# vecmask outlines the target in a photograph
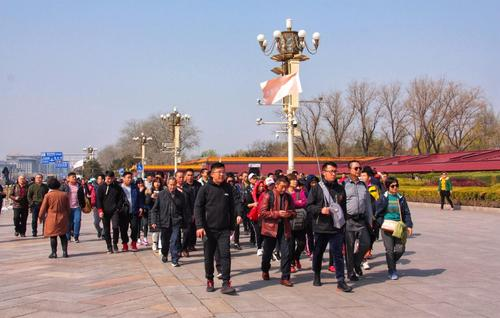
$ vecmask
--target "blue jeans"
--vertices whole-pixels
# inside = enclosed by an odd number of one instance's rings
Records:
[[[72,234],[76,240],[77,239],[80,238],[79,237],[81,225],[81,208],[79,207],[77,208],[71,208],[70,211],[70,223],[69,230],[66,235],[68,240],[70,240]]]
[[[163,256],[167,257],[170,249],[172,263],[177,263],[179,259],[179,252],[177,244],[177,241],[180,230],[180,225],[176,225],[168,228],[161,228],[161,252]]]
[[[330,254],[333,255],[333,260],[335,265],[336,271],[335,270],[337,282],[344,281],[344,258],[342,254],[342,246],[344,242],[344,233],[340,232],[338,233],[315,233],[315,248],[313,254],[313,261],[312,268],[315,274],[319,275],[321,271],[323,258],[323,255],[328,243],[330,247]]]
[[[38,225],[38,218],[39,214],[40,204],[36,203],[38,204],[33,204],[31,208],[32,214],[32,233],[33,235],[37,235]]]

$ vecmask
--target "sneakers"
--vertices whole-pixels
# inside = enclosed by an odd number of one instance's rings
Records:
[[[313,286],[317,286],[318,287],[322,285],[321,281],[320,276],[319,274],[314,274]]]
[[[127,243],[123,243],[122,246],[122,252],[128,252],[128,244]]]
[[[336,270],[335,266],[332,265],[328,267],[328,271],[333,272],[337,271]]]
[[[75,238],[74,241],[76,243],[80,243],[79,238]]]
[[[236,290],[235,288],[231,286],[231,282],[229,281],[225,281],[227,282],[224,282],[222,287],[221,289],[221,293],[224,294],[233,294],[237,291]]]
[[[261,248],[259,249],[257,249],[257,256],[262,256],[263,254],[263,249]]]
[[[144,246],[148,246],[149,244],[147,238],[143,238],[142,243]]]
[[[270,277],[268,272],[262,272],[262,279],[268,281],[266,280],[270,280]]]
[[[395,271],[391,273],[389,273],[388,278],[391,280],[398,280],[399,278],[399,277],[396,271]]]
[[[288,279],[281,279],[280,282],[280,284],[286,287],[293,287],[293,283]]]
[[[184,257],[189,258],[189,252],[187,250],[183,250],[181,253],[181,256]]]
[[[209,292],[214,292],[215,290],[214,284],[213,280],[207,280],[207,284],[206,291]]]
[[[299,271],[300,270],[302,269],[302,264],[301,266],[300,260],[296,260],[295,265]]]
[[[354,266],[354,271],[357,275],[361,277],[362,275],[363,277],[363,273],[361,267],[361,266]]]
[[[241,244],[236,243],[234,245],[233,243],[233,248],[237,250],[242,250],[241,246],[239,245]]]
[[[172,267],[180,267],[180,266],[179,262],[173,262],[171,263]]]
[[[218,273],[216,277],[217,277],[217,279],[221,280],[222,278],[222,273]]]
[[[342,281],[337,283],[337,290],[339,291],[348,292],[352,292],[352,287],[351,287],[344,282],[346,281]]]
[[[353,274],[349,276],[349,280],[352,282],[353,281],[359,281],[359,279],[356,274],[353,273]]]
[[[281,258],[279,253],[275,251],[274,251],[272,256],[272,260],[275,261],[279,261]]]
[[[368,270],[372,268],[371,267],[368,262],[369,261],[365,261],[362,263],[362,267],[364,270]]]
[[[137,244],[136,242],[132,241],[131,244],[131,250],[134,252],[138,251]]]
[[[290,269],[291,274],[292,273],[296,273],[298,271],[296,267],[297,266],[292,265]]]

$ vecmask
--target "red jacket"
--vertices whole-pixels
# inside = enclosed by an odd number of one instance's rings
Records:
[[[253,203],[259,203],[263,196],[261,195],[263,194],[267,191],[267,187],[264,182],[265,181],[259,180],[255,185],[252,191],[252,195]],[[258,206],[255,206],[251,208],[252,209],[248,212],[247,216],[251,221],[256,222],[258,221],[259,215],[259,211]],[[261,184],[264,184],[264,192],[258,193],[258,189]]]
[[[280,194],[277,190],[273,190],[274,198],[273,206],[268,209],[270,197],[269,191],[261,196],[258,207],[259,211],[259,218],[262,222],[261,229],[261,234],[267,236],[276,238],[278,230],[279,222],[280,220],[284,223],[285,237],[287,240],[291,238],[291,230],[290,219],[295,217],[296,213],[293,206],[293,201],[289,193],[285,192],[286,193],[282,194],[286,196],[282,210],[288,211],[289,218],[283,218],[279,216],[279,212],[280,208],[279,203]]]

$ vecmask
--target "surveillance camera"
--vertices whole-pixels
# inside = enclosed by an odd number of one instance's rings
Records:
[[[257,99],[257,103],[258,105],[262,105],[262,100],[261,99]]]
[[[275,136],[276,139],[280,139],[278,138],[280,137],[278,133],[276,133]]]
[[[296,119],[293,119],[292,121],[292,125],[293,127],[297,127],[298,125],[298,123]]]
[[[256,120],[256,124],[259,125],[261,125],[263,121],[263,119],[261,118],[257,118]]]

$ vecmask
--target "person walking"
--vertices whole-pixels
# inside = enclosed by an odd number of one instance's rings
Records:
[[[307,204],[307,210],[312,217],[313,231],[315,236],[315,240],[313,256],[313,269],[314,275],[313,286],[321,286],[321,273],[323,257],[327,244],[329,244],[331,256],[335,265],[335,272],[337,283],[337,289],[346,292],[351,292],[352,288],[345,283],[344,268],[344,258],[342,252],[345,237],[346,197],[346,193],[343,186],[336,181],[337,165],[335,162],[325,162],[322,167],[322,180],[316,187],[312,187],[309,193]]]
[[[124,192],[119,184],[115,180],[115,175],[113,171],[106,171],[104,183],[100,185],[97,191],[97,206],[100,218],[103,220],[103,235],[106,242],[108,254],[111,254],[118,251],[118,243],[120,232],[120,213],[125,202]],[[113,238],[111,241],[111,225],[113,230]]]
[[[38,220],[40,224],[43,222],[45,223],[44,236],[50,238],[51,252],[48,258],[57,258],[57,238],[60,238],[64,258],[69,257],[68,252],[68,244],[67,233],[69,230],[70,212],[70,202],[68,199],[67,194],[59,189],[61,185],[57,179],[52,177],[47,181],[48,192],[45,196],[40,206]]]
[[[62,191],[67,193],[71,211],[70,214],[70,224],[67,236],[69,242],[73,236],[75,243],[79,243],[79,237],[81,226],[81,215],[82,213],[81,208],[85,206],[85,196],[83,188],[77,180],[76,173],[71,171],[67,176],[67,182],[60,187]]]
[[[406,242],[406,236],[411,236],[413,232],[413,224],[410,211],[405,197],[398,192],[399,186],[398,180],[394,177],[391,176],[386,179],[385,185],[388,190],[383,194],[377,205],[377,208],[375,216],[379,224],[382,224],[386,221],[394,221],[396,222],[403,221],[406,227],[407,233],[402,233],[404,237],[400,238],[394,237],[392,232],[382,230],[381,234],[386,252],[386,259],[388,270],[388,277],[392,280],[397,280],[399,277],[396,267],[396,263],[402,256],[404,254]]]
[[[137,240],[139,236],[140,222],[140,218],[142,217],[144,205],[144,198],[140,193],[137,186],[133,181],[131,171],[126,171],[123,175],[123,181],[121,186],[123,190],[126,199],[125,204],[121,211],[120,218],[120,231],[122,238],[122,252],[128,252],[128,244],[129,240],[128,231],[130,225],[131,233],[130,237],[131,241],[131,250],[135,252],[138,250],[137,245]]]
[[[290,219],[296,216],[293,204],[293,199],[287,191],[289,184],[288,178],[281,176],[277,178],[274,189],[265,193],[259,204],[259,218],[262,223],[261,233],[263,236],[263,254],[261,264],[262,280],[270,280],[269,272],[272,255],[277,243],[280,245],[280,263],[281,277],[280,284],[291,288],[293,284],[290,279],[291,263],[290,247],[291,231]]]
[[[37,238],[38,232],[38,225],[39,209],[44,197],[48,193],[49,189],[47,185],[43,183],[43,176],[40,174],[36,174],[34,183],[29,186],[27,196],[32,215],[32,236]],[[42,233],[43,231],[43,224],[42,226]]]
[[[250,210],[247,215],[248,218],[252,223],[253,230],[255,234],[257,251],[257,256],[262,256],[263,254],[262,243],[263,245],[263,238],[261,234],[261,223],[259,219],[259,214],[258,205],[265,192],[267,192],[267,186],[263,180],[258,180],[254,188],[250,194],[246,194],[247,196],[246,200],[247,206]]]
[[[91,202],[93,218],[93,224],[96,230],[97,236],[98,240],[99,239],[103,238],[102,235],[101,218],[99,217],[99,213],[97,207],[97,194],[99,186],[103,184],[105,178],[104,174],[99,174],[95,180],[90,180],[94,182],[89,182],[89,184],[93,187],[89,187],[91,198]]]
[[[26,227],[28,215],[29,204],[27,196],[28,190],[27,180],[24,175],[19,175],[17,180],[12,189],[10,195],[10,199],[12,200],[13,214],[13,219],[15,231],[15,236],[25,237],[26,231]]]
[[[155,177],[152,181],[152,185],[151,189],[147,189],[145,193],[146,194],[145,205],[147,210],[149,210],[148,215],[148,226],[152,234],[152,249],[155,253],[158,249],[159,243],[159,236],[160,238],[159,228],[152,228],[151,212],[150,212],[156,201],[160,192],[163,190],[163,180],[159,177]]]
[[[197,231],[197,237],[203,239],[204,251],[205,273],[207,281],[207,292],[211,292],[215,291],[214,282],[214,257],[217,250],[220,261],[223,284],[221,291],[224,294],[233,294],[236,290],[231,285],[230,277],[231,267],[230,236],[236,225],[242,222],[241,216],[236,215],[236,206],[241,203],[233,197],[233,188],[225,182],[225,167],[223,163],[218,162],[211,165],[210,175],[211,177],[205,185],[201,187],[196,198],[194,212]]]
[[[288,192],[291,196],[293,201],[293,205],[297,214],[297,215],[292,222],[292,229],[290,242],[291,264],[291,273],[294,273],[303,268],[300,262],[300,257],[305,248],[306,242],[306,232],[305,230],[307,215],[305,208],[307,203],[305,192],[298,182],[296,174],[288,174],[289,183]]]
[[[200,188],[201,188],[201,184],[195,181],[194,176],[194,169],[187,169],[185,173],[185,181],[183,185],[184,193],[186,194],[188,201],[188,206],[190,218],[185,220],[186,224],[186,235],[184,235],[182,243],[182,253],[184,257],[189,257],[189,252],[195,251],[196,239],[196,227],[194,219],[194,207],[196,198]]]
[[[452,184],[450,178],[448,177],[446,172],[442,172],[441,176],[438,182],[438,191],[440,195],[441,209],[442,210],[444,209],[445,199],[447,200],[450,205],[452,211],[455,208],[451,199],[452,188]]]
[[[151,215],[152,229],[159,229],[161,233],[161,248],[162,262],[165,263],[168,261],[168,253],[170,248],[171,256],[171,262],[173,267],[179,267],[179,253],[177,243],[177,238],[180,232],[180,228],[183,223],[184,215],[188,212],[184,211],[188,208],[186,199],[183,193],[178,190],[176,177],[167,179],[167,189],[159,192],[158,197],[155,201],[154,205],[150,211]]]
[[[359,179],[361,172],[361,166],[359,162],[355,160],[348,163],[348,167],[350,171],[349,177],[345,180],[346,204],[346,233],[345,237],[346,243],[346,257],[347,273],[350,281],[359,281],[358,277],[363,275],[361,267],[361,263],[365,254],[370,247],[370,238],[369,229],[372,225],[373,210],[372,209],[371,197],[364,182]]]

